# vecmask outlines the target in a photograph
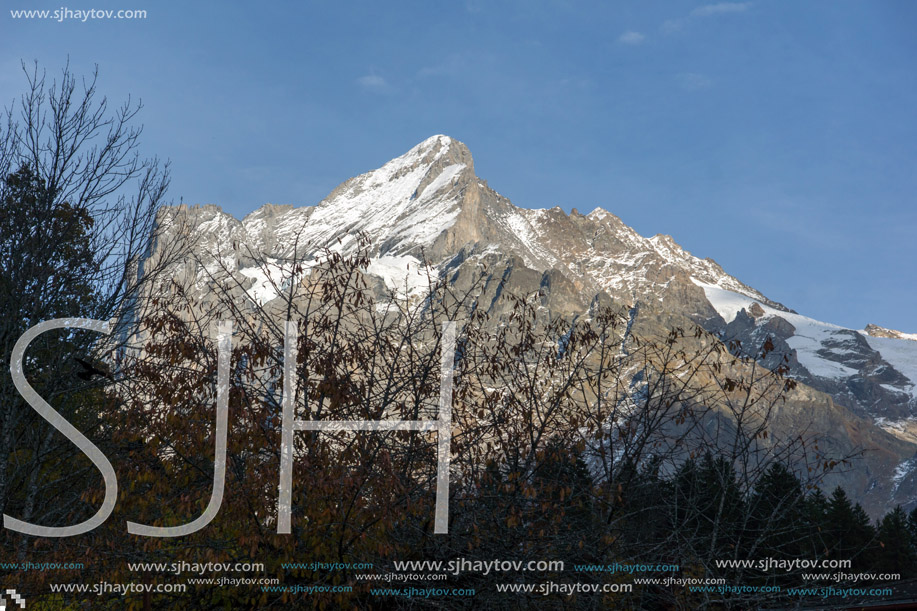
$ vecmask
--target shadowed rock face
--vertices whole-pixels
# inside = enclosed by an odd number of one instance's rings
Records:
[[[825,437],[825,445],[846,453],[860,446],[869,449],[861,465],[836,478],[875,515],[894,503],[917,504],[917,482],[909,461],[917,450],[908,423],[917,408],[914,386],[917,376],[917,343],[909,335],[871,325],[863,333],[804,318],[726,273],[715,261],[692,256],[667,235],[645,238],[601,207],[585,215],[556,208],[535,210],[517,207],[475,175],[472,155],[464,144],[442,135],[430,138],[380,168],[345,181],[315,206],[300,207],[265,205],[239,221],[215,206],[165,208],[162,218],[182,218],[194,239],[196,259],[175,268],[175,276],[195,288],[199,301],[206,304],[212,283],[233,284],[231,292],[239,301],[263,305],[275,299],[292,261],[313,262],[327,249],[347,253],[357,248],[359,232],[371,238],[372,262],[367,273],[391,288],[411,292],[424,284],[425,270],[444,274],[460,290],[469,287],[485,265],[487,270],[478,304],[500,314],[500,290],[524,296],[538,292],[546,314],[583,315],[598,296],[629,307],[639,304],[641,332],[664,335],[671,326],[700,325],[725,340],[739,340],[752,354],[769,337],[775,348],[762,363],[775,368],[786,354],[792,376],[803,383],[779,415],[779,428],[786,432],[812,430]]]

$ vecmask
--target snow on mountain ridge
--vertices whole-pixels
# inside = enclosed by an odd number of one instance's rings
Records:
[[[239,221],[212,205],[201,209],[196,230],[204,246],[217,260],[233,249],[240,258],[267,257],[275,261],[312,258],[323,248],[346,252],[356,245],[355,233],[363,232],[371,238],[376,256],[419,257],[421,249],[429,249],[442,235],[451,234],[438,253],[447,259],[467,243],[478,243],[477,252],[493,250],[517,254],[528,268],[544,272],[555,267],[583,287],[608,290],[621,299],[639,298],[669,286],[673,274],[687,274],[707,283],[749,296],[779,309],[783,307],[726,273],[713,260],[694,257],[667,236],[643,237],[612,214],[598,207],[587,216],[564,213],[560,208],[530,209],[517,207],[475,176],[472,156],[465,145],[447,136],[436,134],[378,168],[345,181],[316,205],[301,207],[265,205]],[[242,276],[265,282],[262,262],[242,262]],[[270,298],[270,292],[260,291],[250,296],[258,303]],[[456,226],[461,214],[465,220]]]
[[[912,341],[917,341],[917,334],[911,333],[906,333],[896,330],[883,327],[873,324],[867,324],[862,333],[869,336],[899,339],[904,339]]]
[[[793,325],[793,334],[785,341],[796,353],[798,360],[811,374],[824,378],[842,381],[858,374],[860,370],[850,366],[859,363],[854,359],[851,363],[847,341],[853,332],[863,337],[869,346],[909,381],[909,383],[890,387],[891,391],[906,393],[912,397],[917,397],[917,352],[908,339],[870,336],[863,332],[820,321],[794,313],[779,311],[743,295],[691,278],[693,282],[704,289],[706,297],[727,323],[732,322],[742,310],[749,311],[756,302],[763,313],[754,321],[760,327],[776,316]]]
[[[268,240],[264,233],[267,223],[260,209],[243,220],[247,233],[275,256],[284,257],[298,256],[292,250],[294,245],[312,249],[328,246],[340,238],[344,251],[355,242],[353,233],[363,231],[379,241],[381,247],[396,254],[404,254],[415,246],[428,244],[455,222],[458,211],[458,194],[451,189],[464,171],[471,171],[470,156],[464,146],[448,137],[439,135],[429,138],[381,167],[346,181],[314,207],[281,209],[271,224],[272,234]]]
[[[501,307],[495,296],[505,289],[521,296],[536,293],[550,314],[577,315],[603,290],[619,305],[644,304],[649,329],[665,320],[692,321],[726,340],[745,332],[743,345],[754,346],[768,334],[774,334],[781,354],[794,355],[794,372],[807,390],[802,404],[827,418],[821,407],[828,396],[859,417],[866,417],[899,440],[917,443],[917,350],[912,337],[876,327],[859,332],[799,316],[724,271],[713,259],[695,257],[667,235],[644,236],[601,207],[585,215],[560,209],[518,208],[475,175],[472,157],[465,145],[446,136],[433,136],[380,167],[343,182],[318,204],[304,207],[265,205],[238,220],[215,206],[163,208],[163,217],[186,216],[176,235],[191,235],[194,241],[192,256],[176,265],[174,277],[197,290],[193,296],[206,305],[217,285],[225,285],[242,308],[263,306],[295,288],[328,249],[349,253],[358,243],[355,233],[365,232],[371,244],[366,275],[383,308],[392,306],[383,293],[409,301],[423,297],[429,279],[447,272],[458,288],[474,274],[485,273],[485,290],[492,291],[493,300],[481,307]],[[857,444],[868,440],[863,428],[855,428]],[[895,449],[897,465],[907,456]],[[845,429],[830,428],[843,437]]]
[[[671,236],[660,234],[647,238],[641,235],[615,215],[601,208],[597,208],[584,217],[599,225],[601,231],[608,232],[608,239],[618,246],[611,252],[594,250],[585,260],[585,265],[598,280],[603,288],[622,291],[628,289],[636,293],[651,292],[667,287],[671,276],[662,271],[667,266],[690,277],[695,277],[706,283],[746,295],[781,310],[787,309],[783,305],[769,299],[758,291],[725,272],[715,261],[696,257],[676,243]],[[600,236],[596,233],[596,243]]]
[[[678,245],[670,235],[658,234],[648,239],[654,250],[668,262],[681,267],[690,274],[712,283],[721,288],[748,295],[762,301],[771,306],[780,305],[773,302],[758,291],[747,285],[725,272],[718,264],[711,260],[698,258]]]

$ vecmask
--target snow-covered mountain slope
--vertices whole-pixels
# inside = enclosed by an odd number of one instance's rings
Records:
[[[689,319],[726,339],[740,339],[750,352],[771,336],[777,353],[791,355],[791,373],[806,389],[800,402],[787,416],[790,427],[822,426],[824,435],[844,448],[875,447],[868,468],[847,478],[856,496],[879,513],[892,502],[917,503],[917,460],[912,461],[917,441],[917,337],[871,325],[859,332],[799,315],[725,272],[714,260],[693,256],[667,235],[643,236],[601,207],[585,215],[556,208],[530,209],[517,207],[475,174],[472,156],[463,143],[438,134],[377,169],[345,181],[317,205],[303,207],[264,205],[239,221],[215,205],[163,208],[161,219],[166,231],[151,248],[151,258],[179,238],[193,241],[193,253],[176,264],[172,274],[205,307],[216,288],[229,291],[239,309],[264,307],[298,284],[328,251],[346,253],[368,247],[366,276],[391,297],[411,299],[423,295],[430,276],[444,275],[458,287],[486,264],[489,275],[480,295],[485,307],[496,308],[500,291],[548,294],[541,302],[546,309],[573,315],[583,313],[600,293],[644,313],[647,329],[665,332],[672,321]]]
[[[447,136],[437,134],[379,168],[347,180],[316,205],[302,207],[265,205],[239,221],[214,205],[165,209],[163,215],[184,217],[193,232],[197,262],[186,264],[183,273],[195,279],[194,286],[200,291],[232,279],[253,304],[263,305],[275,299],[294,282],[308,271],[325,250],[351,252],[359,246],[359,234],[369,239],[371,262],[366,272],[401,297],[417,295],[427,283],[427,274],[453,262],[496,255],[516,257],[526,269],[567,278],[572,291],[587,295],[603,291],[627,305],[646,301],[686,316],[714,331],[726,323],[738,334],[737,313],[755,303],[764,314],[755,318],[756,335],[776,334],[798,362],[794,375],[860,413],[893,421],[911,418],[917,407],[917,337],[872,325],[860,332],[809,319],[792,311],[725,272],[715,261],[691,255],[666,234],[645,238],[608,211],[598,207],[587,215],[555,209],[518,208],[475,175],[473,157],[465,145]]]
[[[315,207],[301,207],[265,205],[240,221],[215,206],[171,208],[162,212],[169,217],[183,216],[193,232],[199,264],[196,270],[185,270],[197,277],[196,285],[201,291],[211,282],[233,278],[242,285],[253,302],[262,305],[276,298],[284,288],[295,261],[309,267],[324,250],[351,252],[358,244],[357,236],[363,232],[375,246],[375,256],[368,273],[382,276],[390,287],[412,292],[420,282],[420,252],[455,223],[460,210],[462,191],[457,185],[475,180],[470,153],[446,136],[434,136],[378,169],[346,181]]]
[[[359,232],[369,237],[378,263],[368,271],[400,286],[424,260],[436,266],[462,252],[471,257],[496,252],[518,256],[526,267],[540,272],[557,269],[583,290],[605,292],[630,303],[640,300],[678,301],[700,321],[714,314],[700,292],[688,279],[692,277],[751,297],[779,309],[784,308],[725,272],[713,260],[696,258],[666,236],[643,237],[601,207],[584,217],[575,211],[569,216],[560,209],[528,209],[516,207],[475,175],[471,154],[463,144],[444,135],[433,136],[379,168],[346,181],[316,206],[301,207],[265,205],[240,221],[213,205],[166,210],[164,214],[190,217],[201,262],[196,272],[198,288],[230,275],[243,285],[253,302],[263,304],[278,296],[293,260],[310,263],[325,249],[348,252],[357,246]]]
[[[871,336],[865,332],[849,329],[790,312],[780,311],[747,296],[693,279],[702,288],[708,300],[727,324],[727,333],[758,343],[766,336],[785,344],[792,353],[798,366],[792,370],[793,375],[814,387],[829,393],[842,403],[874,419],[895,435],[912,428],[908,423],[914,420],[914,412],[917,407],[917,342],[905,338]],[[752,322],[742,331],[741,319]]]
[[[342,240],[340,247],[345,249],[353,244],[355,232],[364,232],[384,244],[383,250],[392,254],[402,254],[431,243],[446,229],[453,225],[460,210],[460,190],[456,188],[462,176],[473,176],[470,153],[464,147],[456,146],[447,136],[435,136],[419,144],[403,155],[375,170],[346,181],[315,207],[297,208],[262,208],[244,218],[242,224],[253,248],[271,253],[274,257],[292,257],[296,247],[308,250],[323,246],[336,247],[335,240]]]

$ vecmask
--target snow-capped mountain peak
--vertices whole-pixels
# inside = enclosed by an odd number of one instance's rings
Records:
[[[702,302],[704,294],[687,279],[693,276],[709,284],[740,293],[782,310],[781,306],[725,272],[714,261],[693,256],[668,236],[643,237],[610,212],[598,207],[586,216],[575,212],[568,215],[561,208],[529,209],[516,207],[475,175],[472,155],[464,144],[443,134],[429,138],[382,166],[343,182],[315,206],[297,207],[266,204],[239,221],[211,205],[188,213],[195,217],[201,245],[221,265],[203,264],[204,271],[211,275],[217,267],[227,267],[249,278],[268,274],[251,270],[261,256],[274,262],[311,259],[324,248],[349,252],[357,243],[360,232],[371,239],[374,257],[391,257],[381,269],[389,269],[400,256],[407,266],[424,258],[435,265],[453,258],[460,250],[476,256],[490,251],[517,256],[526,267],[542,273],[555,268],[580,288],[606,292],[630,303],[645,298],[660,299],[666,293]],[[714,313],[707,304],[695,307],[700,318]],[[271,291],[261,292],[255,301],[273,298]]]
[[[694,256],[668,235],[645,237],[601,206],[586,215],[562,210],[519,208],[476,176],[472,155],[464,144],[447,136],[437,134],[376,169],[344,181],[317,205],[300,207],[265,205],[239,220],[212,205],[163,209],[163,218],[185,217],[179,231],[194,238],[194,253],[173,271],[205,305],[216,283],[230,288],[242,307],[257,309],[293,291],[327,250],[352,253],[363,234],[370,240],[369,263],[364,271],[382,299],[412,299],[426,292],[429,277],[445,276],[458,286],[471,286],[470,277],[485,273],[483,308],[499,307],[498,294],[537,295],[545,309],[575,316],[584,313],[601,293],[634,311],[655,312],[657,329],[676,320],[682,326],[689,319],[727,340],[736,339],[751,349],[770,337],[778,353],[789,356],[792,377],[887,432],[906,445],[917,440],[917,337],[871,325],[861,332],[817,321],[795,313],[729,274],[712,259]],[[902,445],[893,456],[904,461],[909,447]],[[170,242],[167,235],[160,237],[160,248]]]
[[[264,207],[246,217],[243,222],[247,233],[265,250],[277,257],[293,257],[325,247],[334,247],[340,238],[344,250],[354,243],[357,231],[369,234],[383,253],[402,254],[428,244],[454,223],[459,211],[459,181],[473,179],[473,162],[467,147],[445,135],[431,137],[377,169],[345,181],[314,207],[292,208]]]
[[[733,325],[739,310],[755,307],[763,314],[755,318],[761,334],[784,321],[786,350],[795,351],[805,380],[839,398],[843,380],[863,379],[846,403],[852,407],[877,394],[888,395],[883,404],[896,407],[881,416],[909,417],[917,391],[917,373],[897,348],[900,341],[910,345],[915,337],[872,325],[860,333],[800,316],[732,276],[711,259],[695,257],[668,235],[642,236],[613,213],[599,207],[586,215],[559,209],[520,209],[476,176],[471,153],[463,143],[442,134],[428,138],[382,166],[343,182],[314,207],[263,206],[240,221],[212,205],[185,210],[193,217],[200,261],[196,274],[199,289],[227,274],[236,278],[254,304],[264,304],[278,297],[287,285],[294,260],[309,266],[325,248],[349,253],[358,243],[357,234],[367,235],[371,243],[369,275],[376,275],[397,295],[409,296],[422,289],[428,270],[447,265],[449,261],[489,257],[518,260],[521,267],[539,274],[560,274],[577,291],[594,294],[602,291],[626,305],[649,301],[677,311],[706,326]]]

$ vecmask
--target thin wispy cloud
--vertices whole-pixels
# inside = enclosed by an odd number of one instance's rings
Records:
[[[368,92],[379,93],[389,93],[394,90],[389,83],[381,76],[374,74],[371,74],[359,77],[356,81],[358,85]]]
[[[724,3],[709,4],[694,9],[691,13],[692,16],[709,16],[719,14],[744,12],[752,6],[752,2],[735,3],[737,2],[722,2]]]
[[[669,35],[683,30],[690,21],[694,19],[727,14],[733,14],[745,12],[753,6],[753,2],[723,2],[721,3],[709,4],[697,7],[690,12],[686,17],[670,19],[665,21],[660,27],[660,31],[664,34]]]
[[[660,26],[660,30],[665,34],[671,34],[681,30],[684,26],[684,19],[671,19],[666,21]]]
[[[627,31],[618,38],[618,42],[622,44],[633,45],[637,45],[642,44],[645,40],[645,35],[635,31]]]
[[[485,8],[485,4],[483,0],[466,0],[465,5],[466,10],[470,13],[474,14],[479,13]]]
[[[709,88],[713,83],[712,79],[703,74],[691,72],[679,73],[676,78],[683,89],[687,91],[698,91]]]

